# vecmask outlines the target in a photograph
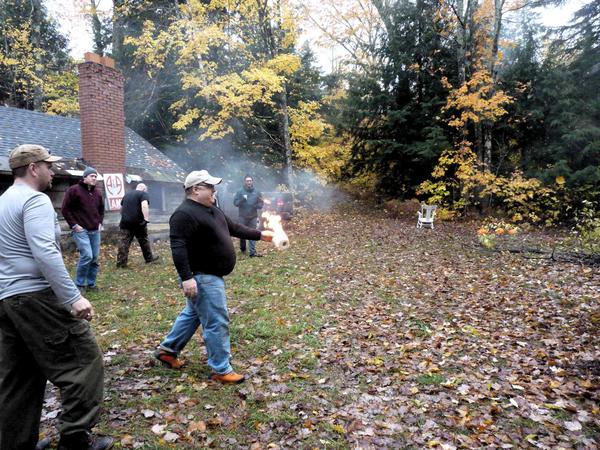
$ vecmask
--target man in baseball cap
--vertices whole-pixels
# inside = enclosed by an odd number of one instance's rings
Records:
[[[61,158],[56,156],[52,156],[49,150],[40,145],[30,144],[25,144],[18,146],[11,151],[9,155],[9,165],[11,169],[27,166],[32,163],[42,162],[43,161],[51,163],[61,160]]]
[[[103,357],[88,323],[94,316],[94,310],[90,302],[79,291],[71,279],[63,261],[59,243],[60,227],[50,198],[42,192],[51,185],[53,175],[52,162],[60,160],[42,146],[26,144],[17,147],[10,152],[9,162],[15,181],[0,197],[0,449],[34,449],[39,437],[39,424],[47,379],[61,388],[62,408],[58,426],[60,434],[59,450],[106,450],[112,446],[113,438],[91,434],[91,429],[97,421],[103,396]]]
[[[184,182],[184,189],[187,189],[198,184],[205,183],[203,184],[213,185],[213,186],[221,183],[223,178],[214,177],[209,174],[207,170],[200,170],[198,171],[193,171],[189,173]]]
[[[192,171],[186,178],[184,184],[186,198],[170,218],[170,244],[174,263],[182,283],[183,292],[186,298],[186,305],[175,321],[170,332],[161,343],[155,353],[155,357],[169,367],[179,370],[184,364],[178,357],[201,323],[208,357],[208,364],[212,370],[211,379],[221,383],[240,383],[244,381],[244,375],[235,372],[230,363],[229,317],[227,310],[225,286],[223,277],[229,274],[235,266],[236,256],[231,237],[268,241],[272,241],[273,231],[259,231],[232,221],[215,205],[215,185],[221,183],[221,178],[211,176],[206,170]]]

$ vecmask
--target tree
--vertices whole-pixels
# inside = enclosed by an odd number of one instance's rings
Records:
[[[600,93],[600,67],[598,63],[600,59],[600,6],[595,2],[591,2],[580,9],[576,14],[573,23],[563,28],[552,43],[541,69],[535,97],[544,106],[544,136],[531,146],[543,145],[544,151],[532,153],[528,161],[528,170],[538,175],[547,183],[554,183],[558,176],[564,179],[567,187],[576,191],[574,198],[578,204],[581,200],[597,198],[600,188]]]
[[[159,26],[153,21],[145,21],[138,35],[125,37],[124,44],[132,46],[135,64],[144,69],[151,80],[166,67],[175,68],[181,83],[182,97],[171,104],[170,109],[176,119],[172,126],[176,131],[183,132],[198,125],[201,139],[221,139],[237,130],[235,136],[245,138],[247,132],[254,135],[258,131],[270,141],[270,147],[279,155],[287,183],[292,183],[292,154],[289,119],[287,82],[300,66],[299,58],[294,53],[295,32],[293,13],[285,1],[261,1],[223,2],[214,0],[209,2],[190,1],[168,11],[167,24]]]
[[[112,41],[112,18],[106,15],[102,15],[98,9],[100,0],[89,0],[89,5],[86,14],[90,22],[94,45],[94,52],[102,56],[105,54]]]
[[[67,40],[58,32],[54,23],[48,19],[47,12],[40,0],[0,0],[0,102],[16,107],[40,110],[44,101],[44,91],[47,85],[52,83],[55,77],[64,70],[68,70],[72,65],[67,52]]]
[[[437,158],[448,143],[446,127],[439,119],[439,111],[445,100],[445,90],[441,82],[443,70],[450,64],[451,55],[443,46],[440,38],[444,23],[438,12],[439,4],[434,1],[400,1],[378,5],[379,13],[385,17],[385,34],[376,52],[379,63],[372,66],[364,66],[348,75],[348,93],[343,117],[345,130],[353,137],[352,154],[349,163],[348,172],[350,176],[377,180],[376,188],[385,196],[410,196],[414,194],[416,186],[429,176]]]
[[[385,36],[384,29],[384,21],[387,14],[377,8],[377,1],[363,0],[326,0],[306,2],[301,5],[305,12],[307,27],[319,29],[319,35],[317,42],[323,47],[332,49],[332,52],[342,50],[343,55],[334,69],[342,71],[376,66],[379,62],[380,56],[377,50],[382,46],[382,40]]]

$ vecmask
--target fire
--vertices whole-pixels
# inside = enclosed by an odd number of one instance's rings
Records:
[[[289,241],[288,237],[283,228],[281,221],[281,216],[266,211],[262,213],[261,217],[264,219],[264,228],[274,231],[274,236],[272,241],[276,248],[281,249],[287,249],[289,246]]]

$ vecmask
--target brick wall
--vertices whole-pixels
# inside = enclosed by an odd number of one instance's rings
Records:
[[[85,62],[79,65],[79,95],[82,145],[83,149],[82,156],[86,163],[90,164],[101,173],[125,173],[125,127],[124,104],[124,76],[114,68],[114,61],[110,58],[104,57],[91,53],[85,53]]]

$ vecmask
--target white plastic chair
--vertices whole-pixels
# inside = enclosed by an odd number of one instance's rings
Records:
[[[434,228],[434,220],[437,207],[436,205],[425,205],[423,204],[420,211],[418,211],[418,217],[417,228],[427,227]]]

